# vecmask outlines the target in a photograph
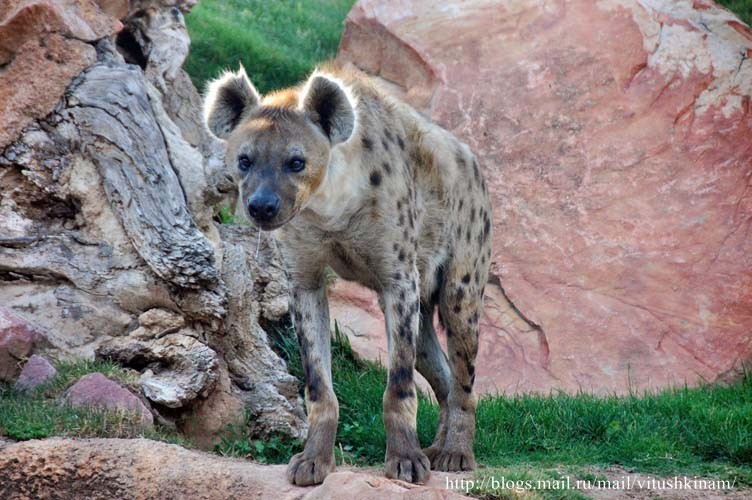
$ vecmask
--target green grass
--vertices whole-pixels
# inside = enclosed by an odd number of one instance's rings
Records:
[[[139,417],[131,413],[90,408],[74,408],[63,401],[63,393],[84,374],[98,372],[126,386],[134,387],[137,381],[136,377],[112,362],[100,361],[69,360],[55,364],[58,372],[55,378],[30,393],[20,393],[8,386],[0,385],[0,435],[18,440],[37,439],[55,436],[68,437],[100,437],[123,438],[143,437],[181,444],[188,443],[172,431],[160,427],[146,428],[141,422]]]
[[[220,208],[216,215],[215,220],[221,224],[226,225],[240,225],[246,223],[242,216],[239,216],[234,213],[233,207],[229,205],[225,205]]]
[[[248,433],[249,427],[245,421],[242,426],[228,426],[219,444],[215,446],[214,451],[224,456],[244,457],[253,459],[262,463],[286,463],[293,454],[302,449],[302,441],[282,436],[272,436],[266,439],[256,439]]]
[[[485,396],[480,399],[477,412],[476,459],[486,468],[479,471],[479,477],[556,479],[565,474],[581,474],[584,466],[620,465],[629,470],[661,475],[688,474],[735,480],[737,485],[752,485],[752,374],[732,384],[670,389],[656,394],[599,397],[588,394],[569,395],[564,393],[547,395]],[[340,419],[337,437],[338,463],[377,465],[383,463],[385,446],[381,401],[386,384],[386,373],[381,366],[356,359],[345,337],[336,330],[333,345],[333,380],[340,407]],[[420,393],[418,417],[418,434],[423,447],[431,443],[438,419],[438,407]],[[303,374],[294,333],[290,328],[277,333],[274,339],[292,374],[302,379]],[[257,456],[256,444],[245,439],[245,445],[228,440],[221,448],[224,453]],[[283,463],[302,447],[301,443],[288,443],[284,446],[275,446],[275,454],[266,453],[267,460]],[[505,498],[506,492],[481,491],[476,488],[474,494],[491,498]],[[554,492],[544,498],[579,498],[576,492]]]
[[[576,468],[547,469],[522,465],[504,468],[495,468],[481,471],[459,488],[455,487],[470,495],[486,499],[511,500],[526,499],[578,500],[590,498],[574,489],[576,479],[588,479],[592,481],[596,479],[595,474],[588,474]],[[571,478],[568,484],[566,477]],[[605,479],[604,476],[597,479]]]
[[[317,64],[335,56],[343,28],[343,20],[353,4],[354,0],[281,0],[277,1],[257,0],[203,0],[185,17],[192,43],[191,51],[185,65],[197,88],[203,89],[206,81],[216,77],[223,68],[236,69],[239,61],[243,63],[252,81],[262,93],[295,84],[303,80]]]
[[[742,21],[749,25],[752,25],[752,0],[719,0],[718,3],[724,6],[739,16]]]

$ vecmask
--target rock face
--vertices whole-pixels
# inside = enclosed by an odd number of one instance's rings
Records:
[[[445,499],[466,498],[446,489],[446,477],[460,477],[452,474],[434,473],[428,485],[418,486],[359,472],[342,471],[329,475],[321,486],[301,487],[290,485],[286,479],[284,465],[268,466],[237,459],[229,459],[143,439],[122,440],[116,439],[93,439],[89,440],[49,439],[7,445],[0,456],[0,495],[4,498],[50,498],[62,492],[71,497],[80,496],[92,499],[189,498],[221,499],[238,498],[319,499],[367,499],[380,500],[384,498],[407,499]]]
[[[533,0],[452,2],[360,0],[348,16],[338,58],[383,78],[391,89],[467,142],[478,154],[493,196],[495,234],[492,279],[488,285],[477,378],[481,390],[508,392],[558,389],[619,393],[731,376],[752,353],[752,121],[749,109],[752,89],[752,32],[732,14],[709,1],[684,2],[619,0],[538,2]],[[383,322],[373,300],[361,308],[362,292],[347,291],[334,305],[340,324],[358,331],[362,313],[375,330]]]
[[[35,327],[23,318],[4,308],[0,307],[0,381],[10,382],[21,372],[21,361],[30,354],[35,340],[38,336],[38,332]]]
[[[118,19],[99,15],[97,4],[91,0],[47,2],[37,1],[8,0],[3,2],[3,8],[0,14],[0,66],[4,67],[0,79],[0,123],[4,124],[0,132],[0,148],[4,147],[16,138],[23,128],[52,112],[61,95],[72,79],[88,66],[96,61],[96,52],[91,43],[118,30],[120,26]]]
[[[0,188],[0,304],[34,323],[46,343],[43,350],[59,357],[81,356],[114,359],[141,372],[141,390],[157,413],[208,446],[218,431],[243,419],[244,406],[251,406],[258,435],[280,431],[298,439],[307,433],[296,380],[287,374],[285,364],[270,348],[258,321],[279,322],[287,313],[284,278],[275,249],[264,237],[263,251],[256,255],[257,235],[248,228],[239,229],[225,242],[213,219],[219,207],[231,201],[235,187],[224,171],[221,145],[211,139],[200,123],[200,97],[181,67],[190,46],[182,13],[196,1],[134,1],[53,0],[4,3],[0,20]]]
[[[83,376],[73,385],[69,388],[65,395],[65,400],[74,407],[97,407],[115,411],[122,411],[131,412],[140,416],[142,423],[149,426],[153,424],[153,415],[140,399],[124,387],[100,373],[92,373]]]
[[[51,380],[56,376],[57,371],[54,367],[48,360],[41,356],[36,355],[32,355],[26,363],[14,385],[14,388],[19,391],[30,391]]]

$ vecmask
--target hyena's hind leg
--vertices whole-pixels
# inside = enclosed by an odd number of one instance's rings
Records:
[[[475,421],[476,399],[472,389],[475,379],[475,365],[478,348],[479,322],[482,309],[483,288],[487,278],[487,267],[475,262],[465,260],[455,262],[450,265],[441,295],[439,310],[446,329],[448,354],[452,375],[447,404],[447,431],[442,450],[432,459],[432,467],[437,470],[448,471],[473,470],[476,465],[473,450],[473,444],[475,432]]]
[[[416,346],[416,368],[423,377],[429,382],[440,408],[439,422],[433,443],[423,451],[432,463],[444,446],[447,433],[448,409],[448,400],[451,383],[451,373],[446,356],[438,340],[433,324],[434,306],[421,305],[421,310],[419,334]]]

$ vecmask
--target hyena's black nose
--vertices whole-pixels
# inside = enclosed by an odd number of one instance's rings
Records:
[[[248,211],[250,216],[255,219],[261,221],[268,221],[275,217],[279,211],[280,201],[278,196],[273,192],[266,190],[260,190],[253,194],[248,201]]]

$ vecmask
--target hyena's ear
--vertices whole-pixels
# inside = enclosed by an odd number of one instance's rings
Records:
[[[205,123],[210,132],[220,139],[226,139],[241,121],[242,117],[250,110],[258,106],[260,102],[260,96],[250,81],[242,65],[237,72],[225,72],[220,77],[209,84],[204,101],[203,108]]]
[[[350,137],[355,127],[356,116],[355,111],[355,102],[349,91],[343,83],[332,77],[319,73],[314,73],[308,80],[299,96],[299,109],[307,114],[323,131],[333,144],[344,142]]]

